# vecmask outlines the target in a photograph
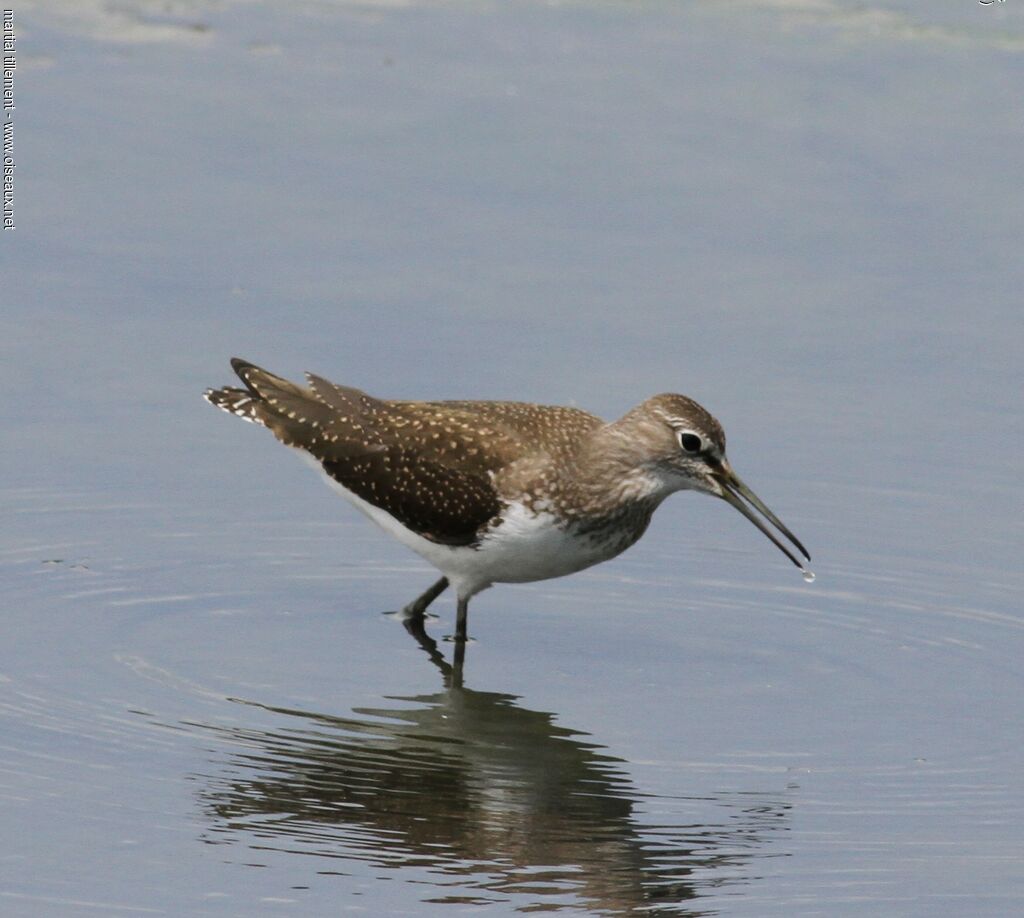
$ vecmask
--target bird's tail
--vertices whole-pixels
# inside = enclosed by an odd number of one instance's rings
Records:
[[[232,358],[231,366],[247,388],[227,387],[205,390],[204,397],[213,405],[248,421],[266,426],[268,409],[272,405],[277,405],[281,399],[308,399],[310,395],[308,391],[241,358]]]
[[[218,389],[207,389],[203,394],[207,401],[219,408],[242,418],[250,422],[262,424],[262,420],[257,413],[258,397],[254,397],[250,390],[231,387],[225,387]]]
[[[331,421],[331,408],[317,398],[313,390],[288,381],[240,358],[233,358],[230,363],[246,388],[228,387],[206,390],[204,397],[213,405],[242,418],[270,429],[279,440],[287,445],[309,450],[320,436],[320,430]]]

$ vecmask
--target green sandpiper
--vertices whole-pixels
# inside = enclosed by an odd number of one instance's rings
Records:
[[[643,535],[657,506],[674,491],[692,490],[716,496],[731,504],[765,534],[811,581],[813,575],[766,524],[770,524],[807,562],[811,558],[799,540],[733,471],[725,455],[725,435],[719,422],[693,399],[677,394],[656,394],[611,423],[577,408],[502,401],[402,401],[381,399],[308,373],[306,387],[286,380],[237,357],[230,362],[244,386],[206,390],[205,398],[217,407],[269,429],[279,441],[299,451],[324,474],[329,484],[370,518],[437,568],[444,576],[404,609],[406,616],[421,621],[429,604],[451,584],[457,593],[456,641],[465,641],[469,598],[494,584],[537,581],[567,575],[617,556]]]

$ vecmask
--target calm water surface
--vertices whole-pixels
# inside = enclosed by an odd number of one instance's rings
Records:
[[[1024,912],[1024,644],[1020,392],[1024,17],[1020,4],[794,3],[653,4],[35,3],[17,8],[16,231],[2,242],[0,571],[5,595],[0,670],[0,912],[5,915],[497,915],[528,911],[697,916],[1005,916]],[[199,393],[227,381],[234,353],[293,377],[306,368],[385,396],[518,398],[576,405],[613,417],[655,391],[685,391],[724,421],[735,468],[810,547],[818,580],[811,586],[748,524],[722,503],[685,494],[665,503],[642,544],[615,561],[569,579],[492,590],[475,600],[462,678],[452,670],[453,609],[446,596],[419,641],[388,615],[428,585],[435,573],[363,521],[263,432],[210,409]]]

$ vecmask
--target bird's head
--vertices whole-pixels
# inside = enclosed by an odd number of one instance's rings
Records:
[[[647,468],[658,478],[666,491],[695,490],[720,498],[732,505],[776,545],[810,580],[813,576],[767,524],[787,539],[808,562],[811,558],[803,545],[770,509],[749,489],[732,469],[725,452],[726,440],[723,428],[714,416],[692,399],[676,394],[664,394],[650,398],[627,415],[635,423],[637,433],[644,441]]]

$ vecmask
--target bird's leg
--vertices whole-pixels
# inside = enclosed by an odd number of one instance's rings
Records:
[[[406,606],[403,610],[404,615],[408,618],[413,619],[423,619],[425,611],[433,600],[437,598],[448,586],[449,582],[446,577],[442,577],[415,600]]]
[[[457,602],[457,609],[456,632],[454,637],[455,641],[461,644],[465,643],[467,639],[467,629],[468,607],[469,598],[460,596]]]

